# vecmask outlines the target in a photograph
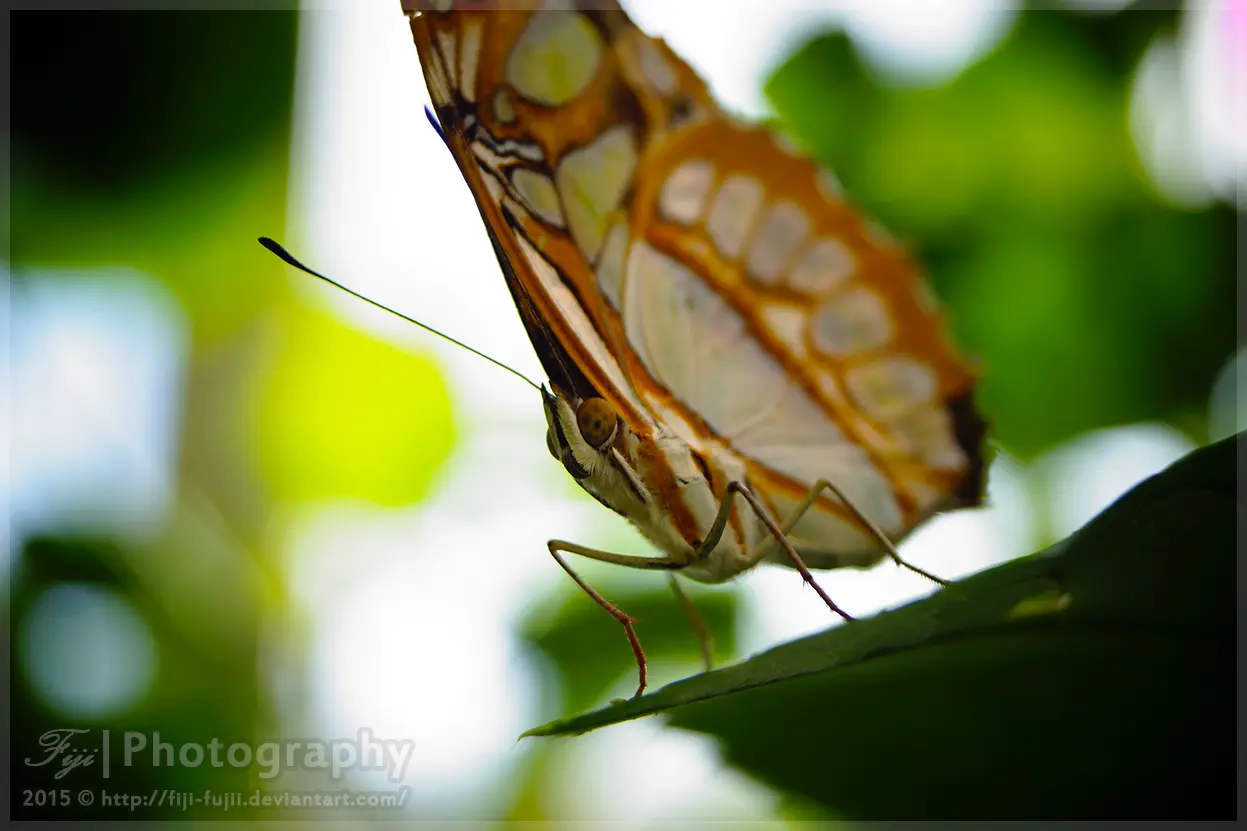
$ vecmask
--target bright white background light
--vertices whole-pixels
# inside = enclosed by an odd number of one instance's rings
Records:
[[[1051,451],[1039,463],[1047,489],[1047,500],[1050,507],[1052,534],[1058,538],[1066,536],[1079,528],[1139,482],[1163,469],[1196,447],[1189,437],[1173,428],[1163,424],[1139,424],[1097,431],[1082,435]]]
[[[10,517],[16,541],[41,531],[73,529],[85,532],[111,532],[133,541],[160,530],[165,519],[176,473],[188,332],[185,318],[166,288],[154,279],[130,270],[98,270],[23,272],[6,289],[12,323],[7,342],[10,366],[7,387],[11,424],[9,466],[11,494]]]

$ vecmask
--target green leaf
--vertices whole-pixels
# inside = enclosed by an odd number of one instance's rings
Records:
[[[1132,490],[1070,538],[1039,554],[983,572],[925,600],[773,649],[734,667],[687,679],[635,700],[537,728],[526,735],[573,734],[652,713],[666,712],[674,725],[719,737],[730,762],[773,784],[847,815],[862,818],[1036,818],[1231,815],[1235,804],[1235,527],[1244,512],[1234,493],[1239,436],[1194,452]]]

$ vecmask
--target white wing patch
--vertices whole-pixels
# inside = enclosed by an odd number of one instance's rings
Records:
[[[504,85],[499,85],[496,89],[492,101],[492,109],[494,117],[500,124],[509,124],[514,122],[517,116],[510,88]]]
[[[966,465],[965,453],[955,443],[950,414],[946,408],[923,406],[894,419],[891,423],[897,437],[909,451],[918,454],[934,469],[960,470]]]
[[[434,103],[443,105],[453,101],[451,92],[446,82],[450,77],[449,71],[439,53],[435,50],[430,53],[433,65],[433,71],[426,74],[426,82],[429,89],[431,99]]]
[[[667,177],[663,184],[659,199],[659,210],[665,218],[680,225],[690,226],[699,221],[705,209],[705,202],[714,179],[714,167],[710,162],[703,160],[691,160],[683,163]]]
[[[710,208],[706,223],[709,234],[715,245],[726,259],[735,259],[742,251],[749,231],[753,224],[763,199],[763,189],[761,183],[751,176],[734,175],[727,178],[720,187]]]
[[[604,48],[602,38],[587,18],[575,11],[546,9],[535,12],[509,54],[505,70],[505,78],[521,96],[544,106],[560,106],[569,102],[586,89],[597,72]]]
[[[637,41],[638,56],[641,69],[647,81],[660,93],[667,96],[673,95],[677,91],[679,82],[674,68],[667,58],[648,37]]]
[[[802,309],[782,303],[767,303],[759,307],[762,319],[767,329],[777,338],[797,357],[802,359],[809,356],[804,337],[806,329],[806,314]]]
[[[856,286],[831,297],[815,312],[811,320],[811,339],[817,349],[833,357],[846,357],[882,346],[889,341],[893,333],[892,321],[883,300],[874,292],[862,286]]]
[[[516,239],[531,269],[558,309],[558,314],[566,320],[579,342],[589,353],[591,358],[605,373],[617,393],[625,398],[643,415],[647,411],[633,393],[631,386],[624,377],[618,364],[600,337],[576,298],[563,282],[557,271],[532,245],[522,234],[517,234]]]
[[[661,427],[669,431],[697,452],[709,452],[711,448],[707,441],[707,437],[696,429],[677,411],[668,406],[658,395],[643,393],[650,408],[655,414]]]
[[[560,228],[564,227],[564,219],[557,192],[554,185],[547,176],[522,167],[516,167],[511,174],[512,185],[525,203],[533,213],[546,222]]]
[[[763,285],[773,285],[777,282],[784,266],[796,247],[808,234],[811,223],[805,211],[791,201],[781,200],[771,206],[762,220],[757,234],[751,246],[747,261],[748,270]]]
[[[598,284],[610,305],[617,310],[621,308],[622,289],[624,276],[624,262],[627,251],[628,229],[626,222],[617,220],[607,233],[596,270]]]
[[[902,356],[893,356],[880,359],[849,369],[846,375],[846,383],[850,393],[866,412],[881,419],[887,420],[896,418],[913,408],[931,401],[935,395],[938,381],[930,368],[913,358]]]
[[[813,294],[826,293],[845,280],[853,273],[855,267],[852,254],[844,243],[833,237],[824,237],[816,241],[800,255],[800,259],[787,276],[787,282],[792,289]]]
[[[457,65],[456,60],[455,39],[454,32],[439,30],[436,33],[437,45],[444,63],[445,69],[448,74],[448,79],[452,84],[456,83],[456,73]]]
[[[479,55],[482,37],[482,22],[478,20],[469,20],[464,23],[463,33],[459,51],[459,71],[458,86],[462,95],[467,101],[475,103],[476,99],[475,89],[480,55]]]
[[[640,240],[629,249],[624,288],[624,323],[628,340],[652,375],[685,405],[698,414],[738,452],[810,486],[820,478],[833,478],[870,517],[885,527],[897,527],[902,517],[887,479],[874,468],[864,450],[849,440],[773,357],[747,331],[742,316],[689,269]]]
[[[638,161],[634,138],[630,126],[620,124],[605,131],[590,143],[564,155],[555,174],[556,185],[561,196],[572,237],[589,263],[595,262],[602,245],[608,215],[617,209],[632,180]]]

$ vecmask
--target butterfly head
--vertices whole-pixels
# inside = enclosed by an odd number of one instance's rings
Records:
[[[591,446],[599,450],[607,449],[612,445],[619,432],[620,420],[615,408],[602,398],[594,397],[582,400],[576,410],[576,422],[581,438]]]
[[[639,440],[607,400],[594,396],[582,398],[542,388],[543,403],[547,421],[547,446],[552,456],[559,461],[584,490],[612,509],[627,516],[645,508],[649,503],[648,490],[641,481],[631,460],[635,455]]]
[[[615,408],[602,398],[590,397],[573,401],[561,394],[542,388],[543,402],[548,425],[547,446],[554,458],[562,463],[576,480],[586,479],[604,466],[610,466],[610,457],[622,425]]]

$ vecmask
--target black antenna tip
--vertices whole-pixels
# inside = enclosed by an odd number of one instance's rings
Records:
[[[295,258],[273,239],[262,236],[257,238],[261,245],[289,265],[327,282],[352,295],[376,307],[395,315],[471,352],[502,368],[523,380],[535,389],[545,391],[526,376],[515,369],[427,325],[383,304],[371,299],[348,287],[308,267]]]
[[[257,240],[262,246],[280,258],[288,262],[293,257],[278,243],[269,237],[261,236]]]
[[[261,236],[257,241],[265,248],[289,265],[296,268],[322,278],[326,279],[321,275],[307,267],[287,251],[281,244],[270,238]]]

